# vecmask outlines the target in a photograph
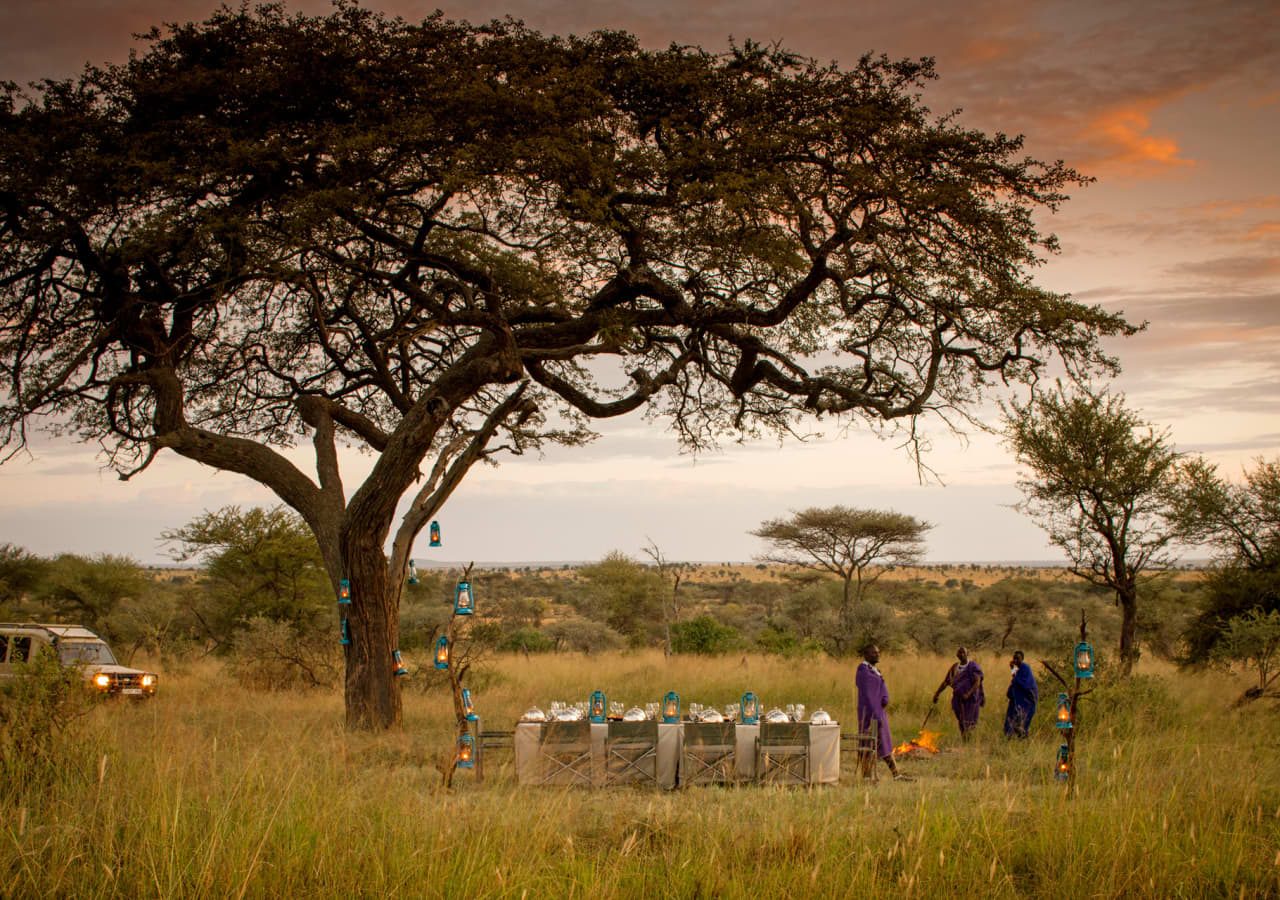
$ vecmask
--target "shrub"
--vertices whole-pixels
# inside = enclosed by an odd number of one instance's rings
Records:
[[[45,786],[68,772],[90,770],[91,742],[82,739],[74,726],[99,698],[86,687],[80,670],[62,666],[52,654],[39,654],[30,663],[15,665],[15,678],[0,683],[0,796],[16,797]]]
[[[237,636],[230,669],[239,683],[248,689],[274,691],[307,688],[332,688],[338,684],[342,668],[341,656],[334,631],[308,629],[291,623],[258,617],[251,620]]]
[[[686,622],[674,624],[671,630],[673,652],[713,655],[729,652],[739,646],[739,634],[736,629],[719,623],[716,619],[704,615]]]
[[[506,635],[497,646],[499,650],[511,652],[548,652],[556,649],[556,641],[536,628],[525,626],[513,630]]]

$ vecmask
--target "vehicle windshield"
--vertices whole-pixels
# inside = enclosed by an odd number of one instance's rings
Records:
[[[108,645],[103,642],[93,642],[87,641],[71,642],[61,641],[58,645],[59,660],[65,665],[78,664],[103,665],[115,665],[116,661]]]

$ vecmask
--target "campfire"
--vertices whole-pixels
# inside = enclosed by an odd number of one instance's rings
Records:
[[[937,740],[940,736],[940,732],[922,730],[916,738],[907,741],[894,748],[894,756],[899,757],[915,754],[915,755],[934,754],[939,752]]]

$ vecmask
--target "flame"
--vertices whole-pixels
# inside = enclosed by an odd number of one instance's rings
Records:
[[[894,755],[904,755],[916,752],[935,754],[940,751],[937,740],[940,736],[940,732],[922,730],[916,738],[898,745],[894,750]]]

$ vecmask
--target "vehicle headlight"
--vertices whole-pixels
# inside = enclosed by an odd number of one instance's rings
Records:
[[[93,677],[93,682],[98,688],[103,689],[109,688],[111,680],[109,675],[105,673],[99,673]]]
[[[154,687],[156,680],[155,676],[151,674],[144,674],[141,679],[141,683],[144,688]]]

